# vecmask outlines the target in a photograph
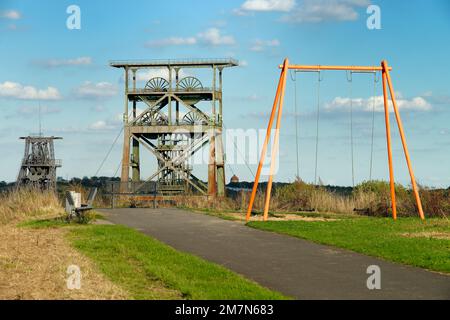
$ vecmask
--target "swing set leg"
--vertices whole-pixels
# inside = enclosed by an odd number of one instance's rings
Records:
[[[395,192],[395,187],[394,174],[392,156],[392,147],[391,136],[390,123],[389,110],[387,90],[386,75],[385,71],[383,69],[382,76],[383,93],[384,101],[385,120],[386,130],[387,145],[388,157],[389,170],[390,182],[390,189],[392,205],[392,211],[393,219],[396,220],[397,218],[396,195]]]
[[[260,176],[264,162],[267,150],[267,146],[270,138],[274,118],[277,108],[282,88],[283,80],[287,74],[288,70],[283,68],[281,72],[274,101],[269,121],[264,142],[258,167],[255,178],[246,216],[247,223],[250,219],[254,203],[259,182]]]
[[[425,216],[423,210],[421,201],[418,189],[413,170],[407,145],[402,122],[398,108],[395,93],[388,68],[387,61],[383,61],[382,64],[383,69],[383,73],[387,81],[392,101],[395,115],[399,131],[407,164],[411,180],[412,187],[420,217],[423,220],[425,220]]]
[[[268,221],[268,215],[270,203],[272,187],[274,169],[276,160],[276,156],[278,152],[279,146],[279,139],[280,127],[282,115],[284,98],[285,92],[285,88],[288,70],[288,59],[284,61],[283,69],[285,71],[283,75],[281,91],[279,105],[277,117],[276,128],[273,148],[271,156],[271,160],[269,178],[266,193],[264,212],[264,221]]]

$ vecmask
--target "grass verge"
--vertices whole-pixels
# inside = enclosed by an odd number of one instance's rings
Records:
[[[323,244],[339,247],[375,257],[441,272],[450,273],[450,225],[447,219],[430,219],[424,222],[414,218],[404,218],[397,221],[383,218],[360,218],[358,219],[347,219],[332,221],[319,221],[315,222],[295,221],[249,222],[248,226],[255,228],[289,235]]]
[[[82,223],[76,220],[70,220],[69,222],[65,216],[59,216],[46,219],[28,220],[22,222],[18,224],[18,227],[23,227],[35,229],[55,228],[66,227],[78,227],[86,225],[91,222],[104,219],[104,216],[100,214],[95,211],[91,211],[88,215],[88,218]]]
[[[69,238],[74,247],[94,261],[105,275],[111,280],[126,290],[134,299],[177,299],[181,298],[190,299],[287,299],[283,295],[265,288],[230,271],[225,268],[192,255],[180,252],[158,241],[126,227],[117,225],[111,226],[97,225],[71,229]],[[163,284],[167,290],[156,292],[148,289]]]
[[[62,300],[98,300],[125,299],[130,298],[128,294],[118,286],[114,284],[104,275],[98,269],[92,261],[70,246],[65,236],[69,228],[49,227],[18,227],[14,224],[0,225],[0,300]],[[69,290],[67,286],[68,275],[67,270],[70,265],[75,265],[79,267],[82,273],[81,289],[77,290]]]

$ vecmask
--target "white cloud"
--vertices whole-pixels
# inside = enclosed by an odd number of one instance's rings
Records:
[[[376,96],[375,98],[371,97],[367,99],[361,98],[356,98],[352,99],[345,97],[337,97],[330,102],[325,105],[325,109],[328,111],[349,111],[352,103],[354,111],[368,112],[372,112],[375,102],[375,112],[384,112],[384,100],[383,96]],[[397,103],[399,110],[418,111],[428,111],[432,110],[432,105],[426,100],[422,97],[415,97],[411,99],[402,98],[401,93],[397,93]],[[389,107],[389,111],[393,112],[392,104],[390,101]]]
[[[0,84],[0,97],[17,99],[24,100],[57,100],[62,98],[59,92],[56,88],[50,86],[45,89],[38,89],[32,86],[25,86],[19,83],[7,81]]]
[[[139,71],[136,74],[136,80],[139,81],[143,81],[147,82],[149,80],[153,78],[159,77],[168,80],[169,76],[169,72],[167,68],[162,68],[164,69],[150,69]],[[189,75],[183,70],[179,70],[179,79],[181,79]],[[175,69],[172,74],[172,78],[175,82]]]
[[[220,30],[217,28],[211,28],[200,34],[198,36],[199,41],[204,44],[213,46],[228,45],[234,45],[236,42],[234,38],[234,37],[227,35],[222,35]]]
[[[105,111],[106,110],[105,106],[101,105],[96,105],[90,108],[92,110],[90,111],[101,113]]]
[[[98,120],[91,123],[85,127],[77,127],[69,125],[62,128],[54,129],[51,131],[60,134],[88,134],[92,133],[95,134],[101,132],[107,132],[114,131],[118,132],[122,125],[122,114],[118,114],[106,120]]]
[[[60,128],[54,128],[48,131],[53,133],[56,134],[78,134],[87,132],[87,130],[83,128],[76,127],[71,125],[65,125],[64,127]]]
[[[188,46],[200,44],[211,46],[230,45],[234,45],[236,42],[233,36],[227,35],[223,35],[220,29],[216,28],[210,28],[200,33],[195,36],[185,37],[171,37],[164,39],[153,40],[146,43],[145,46],[148,47],[157,47],[180,46]]]
[[[262,97],[255,93],[251,94],[251,95],[246,97],[245,99],[249,101],[255,102],[257,101],[261,101],[262,99]]]
[[[57,107],[41,106],[40,108],[35,106],[21,106],[17,111],[18,114],[25,115],[34,115],[39,113],[44,114],[52,114],[59,113],[63,110],[61,108]]]
[[[14,114],[6,115],[5,117],[6,119],[17,118],[27,118],[38,117],[39,112],[43,115],[57,114],[61,112],[63,108],[57,107],[52,107],[44,105],[40,106],[40,107],[36,105],[35,106],[23,105],[16,109]]]
[[[147,48],[148,47],[159,47],[174,46],[189,45],[193,45],[197,44],[197,39],[194,37],[184,37],[186,38],[180,37],[170,37],[170,38],[151,41],[146,43]]]
[[[14,31],[18,30],[20,28],[15,24],[9,24],[6,28],[7,30]]]
[[[287,22],[304,23],[318,23],[326,21],[353,21],[358,19],[359,15],[356,9],[366,7],[371,4],[369,0],[305,0],[302,4],[296,8],[293,12],[283,17],[282,20]]]
[[[122,113],[118,113],[106,120],[99,120],[92,123],[87,127],[88,131],[114,131],[120,129],[123,124],[123,115]],[[137,114],[143,113],[143,109],[137,108]],[[131,117],[131,112],[130,115]]]
[[[227,25],[227,21],[225,20],[216,20],[212,22],[212,25],[216,27],[221,27],[221,28],[226,26]]]
[[[247,16],[251,14],[249,12],[244,10],[241,8],[237,8],[233,9],[232,13],[237,16]]]
[[[242,67],[247,67],[248,65],[248,61],[246,60],[242,60],[239,62],[239,66]]]
[[[103,120],[99,120],[89,125],[88,129],[96,131],[102,131],[113,130],[117,128],[117,125],[109,123],[108,122]]]
[[[431,97],[433,96],[433,92],[430,90],[425,92],[420,96],[427,97]]]
[[[317,23],[327,21],[352,21],[359,18],[358,9],[366,7],[370,5],[370,0],[304,0],[299,4],[294,0],[246,0],[241,6],[233,11],[234,14],[244,16],[254,12],[286,12],[287,14],[282,17],[282,21],[298,23]]]
[[[107,126],[106,122],[102,120],[98,121],[97,121],[93,123],[89,126],[90,129],[97,130],[101,130],[106,128]]]
[[[275,39],[271,40],[262,40],[256,39],[258,40],[253,41],[252,45],[250,48],[251,51],[260,52],[265,50],[266,48],[271,47],[278,47],[280,44],[279,40]]]
[[[239,9],[235,10],[236,15],[243,14],[250,11],[261,11],[265,12],[272,11],[280,11],[285,12],[289,11],[294,8],[296,4],[296,0],[246,0]]]
[[[37,61],[36,64],[41,65],[45,67],[51,68],[69,66],[76,66],[91,65],[92,63],[92,58],[90,57],[76,57],[78,58],[68,59],[52,59],[44,61]]]
[[[13,10],[7,10],[5,11],[1,11],[0,14],[0,18],[8,19],[13,20],[17,20],[21,18],[21,15],[19,11]]]
[[[84,82],[84,83],[74,90],[75,95],[79,98],[88,99],[95,99],[111,97],[117,94],[118,90],[116,86],[108,82],[103,82],[93,83],[89,81]]]
[[[450,103],[450,96],[448,95],[435,95],[432,91],[429,91],[425,92],[420,96],[425,97],[434,104],[438,104],[440,105],[444,104],[445,105],[449,105]]]

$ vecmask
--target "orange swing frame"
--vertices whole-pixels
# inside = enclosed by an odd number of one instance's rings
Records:
[[[391,68],[385,60],[382,62],[380,67],[372,66],[332,66],[290,65],[287,57],[283,64],[278,67],[282,68],[273,105],[259,162],[247,211],[246,217],[247,223],[251,216],[261,173],[263,167],[268,145],[271,135],[275,114],[277,114],[276,127],[273,146],[271,152],[271,159],[269,176],[264,205],[264,221],[268,221],[268,215],[271,197],[272,187],[276,157],[279,147],[279,136],[283,107],[287,77],[289,70],[308,71],[337,70],[347,71],[374,72],[382,72],[382,76],[386,132],[390,185],[390,191],[392,206],[392,216],[395,221],[397,218],[397,211],[395,189],[394,173],[392,157],[392,150],[389,107],[388,88],[389,90],[391,99],[400,135],[404,153],[419,214],[420,217],[423,221],[425,218],[419,193],[412,166],[401,119],[390,74]]]

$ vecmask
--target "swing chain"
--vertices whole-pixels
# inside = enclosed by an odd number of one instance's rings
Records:
[[[353,71],[347,71],[346,76],[347,76],[347,80],[350,84],[350,94],[349,92],[350,98],[350,134],[351,154],[351,161],[352,179],[352,183],[353,189],[355,186],[355,181],[354,150],[354,142],[353,121]]]
[[[297,86],[297,72],[295,72],[295,78],[296,79],[292,78],[292,71],[290,74],[291,78],[294,83],[294,117],[295,125],[296,145],[296,155],[297,175],[297,179],[300,179],[300,166],[299,147],[299,123],[298,125],[299,119],[298,109]]]
[[[374,144],[375,121],[376,95],[376,91],[377,85],[380,79],[380,78],[377,72],[374,72],[374,84],[372,102],[372,119],[371,146],[370,164],[369,173],[369,181],[372,181],[373,167]]]
[[[289,70],[289,74],[291,79],[291,81],[296,82],[297,80],[297,72],[299,71],[293,70]],[[293,72],[295,75],[295,77],[292,76]]]
[[[321,77],[321,72],[322,71],[318,70],[318,74],[317,93],[317,109],[316,130],[316,139],[315,160],[315,177],[314,181],[316,186],[318,183],[318,163],[319,137],[320,129],[319,131],[320,117],[320,101],[321,87],[321,83],[324,79],[325,78]]]
[[[353,82],[353,71],[346,71],[346,77],[348,82]]]
[[[322,82],[324,79],[323,72],[322,74],[321,70],[316,71],[318,72],[319,80],[319,82]]]
[[[380,77],[378,73],[378,72],[375,71],[373,72],[374,76],[374,81],[375,83],[379,83]]]

